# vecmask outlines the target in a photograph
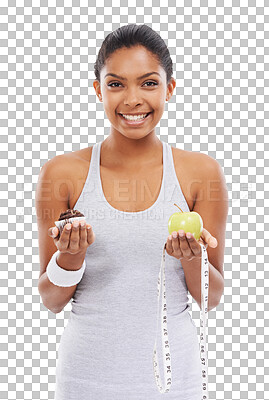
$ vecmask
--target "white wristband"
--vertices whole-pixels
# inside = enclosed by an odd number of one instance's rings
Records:
[[[62,268],[57,264],[56,259],[57,255],[61,252],[58,249],[52,256],[48,264],[46,272],[47,272],[48,279],[55,285],[62,287],[70,287],[75,285],[80,282],[84,273],[86,265],[85,260],[84,260],[82,265],[80,269],[79,270],[71,271],[66,270]]]

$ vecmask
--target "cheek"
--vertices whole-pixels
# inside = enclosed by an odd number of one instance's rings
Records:
[[[108,90],[104,89],[103,94],[103,99],[102,103],[103,103],[104,110],[107,116],[111,116],[112,118],[117,116],[117,111],[124,102],[124,96],[120,93],[112,92]],[[155,115],[162,115],[165,109],[165,103],[166,99],[165,94],[162,89],[161,91],[154,91],[146,93],[145,95],[141,97],[141,102],[148,105],[154,111]]]
[[[164,110],[165,106],[166,97],[164,93],[159,91],[153,93],[153,92],[148,96],[147,97],[146,101],[151,105],[152,109],[157,110],[155,111],[160,110],[160,111]]]
[[[160,102],[159,102],[155,104],[151,104],[152,107],[154,111],[155,117],[156,115],[159,119],[163,115],[165,108],[165,103],[161,103],[161,105]]]

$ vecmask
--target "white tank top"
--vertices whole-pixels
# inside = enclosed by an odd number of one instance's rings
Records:
[[[93,146],[90,166],[84,187],[74,207],[84,214],[88,223],[92,225],[96,241],[88,247],[85,259],[86,269],[74,295],[69,319],[62,335],[58,352],[55,400],[155,400],[164,398],[168,400],[201,400],[203,395],[202,388],[202,373],[197,328],[189,313],[188,294],[184,273],[180,260],[165,254],[165,291],[167,307],[167,316],[172,372],[172,383],[168,393],[162,394],[157,388],[153,365],[153,351],[156,335],[159,372],[163,383],[165,375],[163,357],[161,329],[156,333],[157,309],[157,286],[164,245],[168,236],[168,221],[170,216],[178,210],[174,202],[184,211],[190,211],[175,172],[171,146],[163,141],[163,171],[161,189],[157,199],[151,207],[143,211],[135,212],[125,212],[117,210],[109,204],[104,195],[100,178],[100,142]]]

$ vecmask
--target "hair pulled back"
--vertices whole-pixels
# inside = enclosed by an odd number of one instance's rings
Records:
[[[143,46],[155,56],[166,73],[166,81],[167,85],[173,75],[173,63],[168,49],[166,44],[159,34],[150,27],[144,24],[139,25],[135,24],[128,24],[120,27],[106,36],[99,51],[94,67],[94,72],[97,80],[100,82],[100,73],[105,64],[106,60],[117,50],[124,47],[130,48],[134,46],[141,45]]]

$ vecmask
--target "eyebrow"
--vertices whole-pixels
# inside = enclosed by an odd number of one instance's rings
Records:
[[[147,73],[137,78],[137,80],[139,80],[143,78],[145,78],[153,74],[156,74],[160,76],[161,75],[157,72],[151,72]],[[112,76],[119,79],[124,80],[126,80],[126,78],[119,76],[113,73],[107,73],[104,78],[106,78],[108,76]]]

